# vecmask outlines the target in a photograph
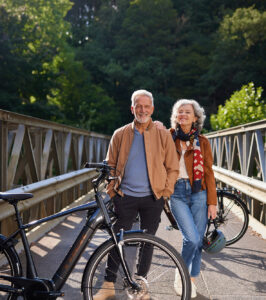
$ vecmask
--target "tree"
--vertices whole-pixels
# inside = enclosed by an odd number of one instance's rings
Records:
[[[0,76],[0,102],[1,108],[55,121],[61,122],[101,132],[111,133],[114,126],[113,122],[116,117],[116,113],[113,108],[114,104],[112,99],[108,97],[103,89],[92,83],[90,73],[83,67],[83,63],[76,59],[76,50],[66,42],[71,39],[70,25],[64,18],[72,5],[69,0],[58,1],[54,0],[48,1],[27,0],[23,1],[9,0],[0,0],[0,14],[1,18],[0,25],[0,65],[1,69]],[[99,112],[99,117],[95,117],[95,111]]]
[[[59,106],[61,111],[64,113],[64,118],[60,120],[61,122],[86,129],[107,134],[111,134],[114,129],[117,116],[113,99],[107,95],[105,91],[99,86],[92,83],[90,74],[83,66],[83,62],[75,60],[75,53],[66,51],[60,54],[54,62],[54,68],[59,71],[61,75],[56,80],[57,88],[53,90],[53,94],[50,98],[51,102]]]
[[[9,110],[20,105],[20,100],[18,88],[20,81],[17,75],[20,67],[26,61],[20,56],[16,56],[12,54],[14,46],[9,36],[9,33],[12,32],[21,31],[21,27],[18,23],[16,17],[9,18],[8,14],[3,7],[0,7],[0,106],[2,109]]]
[[[121,23],[121,27],[115,36],[115,46],[111,53],[112,57],[105,69],[109,78],[112,78],[113,85],[113,89],[117,96],[116,101],[122,113],[128,111],[121,120],[125,123],[132,119],[129,109],[130,104],[129,100],[131,95],[134,90],[142,88],[152,91],[155,97],[156,109],[158,113],[157,117],[164,121],[168,121],[169,115],[159,114],[163,109],[163,105],[161,101],[156,102],[156,97],[161,94],[165,96],[164,105],[168,106],[169,110],[172,105],[173,100],[169,102],[169,98],[167,94],[175,81],[174,74],[175,76],[174,67],[176,48],[177,19],[176,12],[170,0],[138,0],[134,1],[130,1],[130,5],[126,8],[124,16]]]
[[[47,1],[27,0],[23,1],[9,0],[0,0],[0,9],[1,13],[0,26],[0,35],[1,46],[8,51],[3,51],[3,56],[0,57],[1,75],[3,79],[0,89],[0,101],[1,107],[7,109],[48,119],[58,117],[60,114],[57,107],[49,104],[49,95],[55,86],[55,78],[61,75],[52,71],[51,66],[55,57],[66,44],[65,33],[70,27],[63,19],[66,13],[71,7],[69,0],[55,1],[56,0]],[[10,99],[11,103],[7,105]]]
[[[239,8],[235,10],[233,14],[225,16],[219,27],[217,38],[217,45],[212,57],[212,61],[208,71],[202,78],[208,93],[208,98],[212,99],[215,106],[224,103],[224,99],[228,98],[233,91],[239,89],[243,84],[247,84],[252,81],[257,86],[262,86],[265,90],[266,64],[265,56],[266,38],[266,34],[265,30],[266,24],[266,12],[257,10],[253,7],[247,8]]]
[[[228,128],[242,124],[264,119],[266,118],[266,103],[262,98],[262,94],[263,90],[262,87],[255,88],[254,84],[255,83],[251,82],[247,85],[242,86],[241,90],[237,91],[233,93],[229,100],[226,101],[224,106],[220,105],[219,104],[218,113],[211,115],[211,125],[214,130],[218,130]]]
[[[265,89],[265,14],[266,2],[259,0],[216,0],[210,1],[204,0],[77,0],[70,2],[70,0],[0,0],[0,104],[3,108],[88,128],[112,132],[117,127],[132,120],[130,109],[130,96],[135,89],[146,88],[154,94],[156,107],[154,117],[161,120],[168,125],[169,116],[174,101],[179,98],[195,98],[204,107],[208,116],[234,92],[250,82]],[[103,125],[96,114],[104,114]],[[108,108],[108,113],[104,111],[104,107]]]
[[[221,37],[219,33],[219,28],[225,16],[232,16],[238,8],[247,8],[253,5],[258,11],[263,12],[265,9],[265,2],[258,0],[238,0],[234,1],[228,0],[221,1],[217,0],[212,1],[204,0],[195,1],[191,0],[184,1],[180,0],[173,0],[174,6],[178,14],[178,19],[183,20],[183,25],[178,33],[179,40],[176,59],[176,84],[172,87],[171,94],[178,97],[193,98],[199,101],[205,108],[207,116],[206,125],[209,129],[209,118],[210,114],[215,112],[219,104],[223,104],[233,91],[240,88],[240,86],[253,80],[256,84],[263,85],[262,81],[258,78],[262,68],[257,63],[256,59],[260,59],[260,64],[264,65],[263,51],[259,51],[248,57],[244,56],[238,57],[237,64],[235,58],[231,57],[235,50],[231,49],[224,49],[222,46]],[[243,75],[241,66],[245,66],[247,60],[251,66],[247,66]],[[249,76],[249,69],[253,69]],[[235,80],[231,80],[235,73]],[[259,78],[263,79],[263,75]]]

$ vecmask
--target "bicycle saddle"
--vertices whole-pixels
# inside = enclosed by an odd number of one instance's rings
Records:
[[[19,201],[28,199],[33,197],[33,194],[29,193],[0,193],[0,199],[4,200],[12,204]]]

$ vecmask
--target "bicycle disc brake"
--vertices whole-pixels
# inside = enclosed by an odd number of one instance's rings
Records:
[[[135,275],[137,276],[134,276],[134,281],[139,285],[140,289],[139,290],[132,288],[129,284],[126,288],[126,290],[128,297],[128,299],[137,300],[141,299],[144,295],[148,293],[148,281],[143,277],[139,276]]]

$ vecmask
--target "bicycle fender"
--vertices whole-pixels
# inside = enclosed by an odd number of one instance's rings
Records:
[[[13,238],[8,239],[7,237],[1,234],[0,235],[0,251],[5,251],[9,252],[10,256],[11,254],[13,258],[13,262],[15,262],[18,270],[18,275],[21,276],[23,274],[21,262],[17,252],[15,248],[14,247],[15,245],[18,241]]]
[[[242,204],[248,213],[249,214],[250,214],[250,210],[248,209],[247,205],[238,195],[230,193],[226,191],[221,191],[223,192],[219,194],[222,195],[226,197],[226,196],[231,199],[232,195],[238,199]]]
[[[132,230],[124,231],[124,234],[133,233],[146,233],[146,229],[142,230],[141,229],[139,230]],[[120,236],[120,232],[119,233],[118,231],[117,236]]]
[[[8,239],[8,238],[1,234],[0,235],[0,248],[3,249],[7,249],[12,247],[13,248],[18,242],[17,240],[12,238],[13,239]]]

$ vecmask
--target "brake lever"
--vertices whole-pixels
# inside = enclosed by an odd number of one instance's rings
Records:
[[[112,180],[115,180],[119,178],[116,176],[110,176],[106,179],[109,184]]]

